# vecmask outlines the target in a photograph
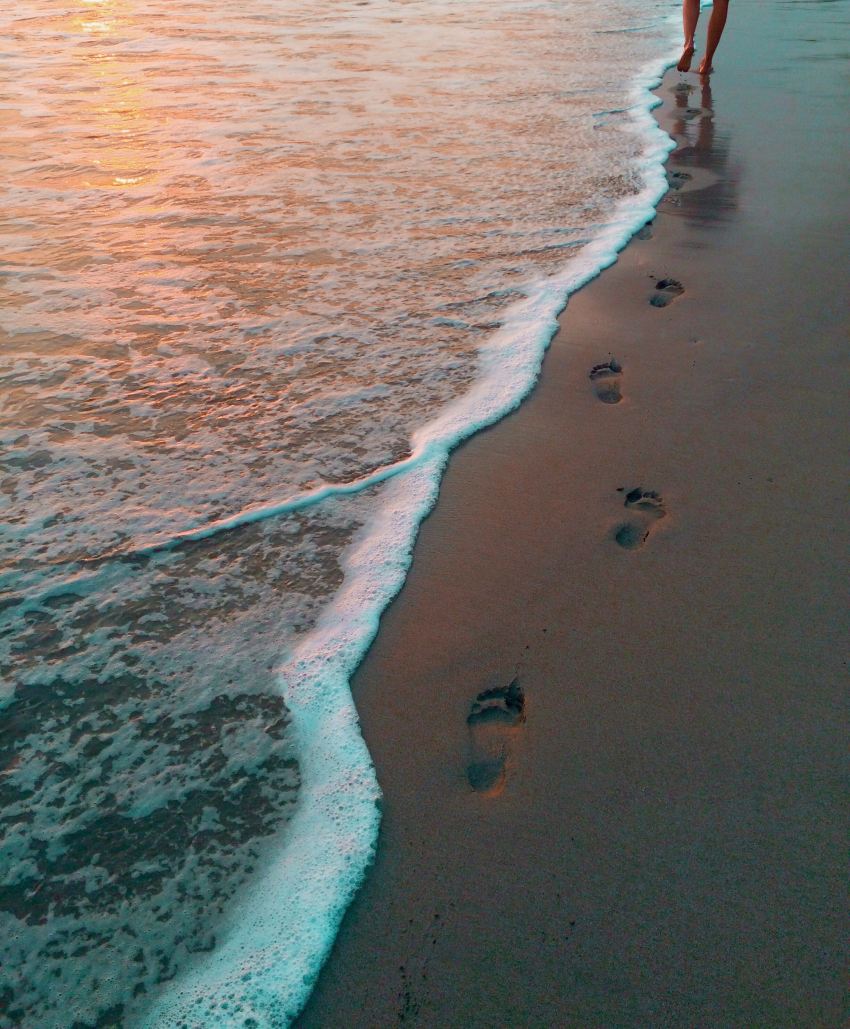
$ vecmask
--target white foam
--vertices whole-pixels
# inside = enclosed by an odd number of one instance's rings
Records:
[[[341,918],[373,858],[379,822],[379,787],[360,731],[348,681],[377,632],[380,614],[404,582],[418,526],[436,501],[440,479],[451,450],[461,441],[514,409],[533,387],[568,296],[609,266],[634,232],[654,216],[656,205],[667,188],[662,163],[674,144],[650,115],[658,102],[650,93],[674,58],[671,54],[644,67],[632,88],[629,129],[645,139],[639,169],[644,185],[638,194],[620,203],[592,240],[558,274],[545,279],[506,312],[502,327],[489,339],[481,354],[481,375],[468,393],[414,434],[411,457],[345,487],[331,487],[237,515],[216,527],[220,530],[322,499],[332,492],[351,492],[383,482],[381,508],[346,555],[344,586],[282,670],[281,687],[295,727],[302,777],[299,806],[280,854],[231,919],[220,945],[207,959],[187,971],[147,1014],[146,1026],[278,1026],[292,1020],[305,1003],[333,943]]]

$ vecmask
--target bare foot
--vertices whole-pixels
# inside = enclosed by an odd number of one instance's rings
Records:
[[[694,45],[686,45],[683,50],[682,54],[677,65],[677,70],[681,72],[686,72],[690,70],[692,60],[695,50]]]
[[[707,58],[704,58],[700,65],[698,70],[698,74],[702,76],[707,76],[713,72],[713,68],[709,62]]]

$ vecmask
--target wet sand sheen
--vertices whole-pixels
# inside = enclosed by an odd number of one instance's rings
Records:
[[[841,1022],[843,840],[846,822],[837,814],[847,723],[840,641],[847,629],[841,596],[842,446],[826,445],[846,422],[846,365],[840,362],[846,194],[842,188],[840,38],[847,30],[847,4],[786,6],[772,12],[736,5],[710,91],[693,75],[667,74],[658,119],[679,143],[669,169],[684,176],[616,265],[572,300],[536,391],[520,411],[455,453],[436,510],[422,529],[411,575],[354,683],[355,698],[386,800],[377,864],[353,906],[300,1025],[829,1025]],[[509,755],[490,789],[476,790],[468,777],[470,717],[488,690],[503,689],[515,679],[523,691],[522,722],[495,715]],[[615,359],[619,403],[601,402],[591,370]],[[655,304],[659,280],[673,280],[668,303]]]

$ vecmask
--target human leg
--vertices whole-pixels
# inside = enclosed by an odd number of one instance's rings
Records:
[[[679,71],[689,71],[694,49],[694,37],[700,13],[700,0],[683,0],[683,21],[684,43],[683,52],[677,66]]]
[[[709,74],[712,70],[712,59],[721,38],[727,17],[729,0],[714,0],[712,12],[707,32],[706,49],[704,57],[699,68],[699,73],[703,75]]]

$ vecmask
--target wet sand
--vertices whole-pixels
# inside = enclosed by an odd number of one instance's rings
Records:
[[[658,118],[679,144],[669,163],[672,187],[653,225],[632,241],[617,264],[570,300],[535,391],[517,413],[468,442],[453,456],[436,509],[422,528],[411,573],[354,682],[354,694],[386,801],[377,861],[345,921],[300,1026],[838,1026],[845,1021],[847,705],[846,636],[847,271],[846,92],[840,57],[848,36],[848,4],[734,4],[709,90],[693,74],[667,73]]]

